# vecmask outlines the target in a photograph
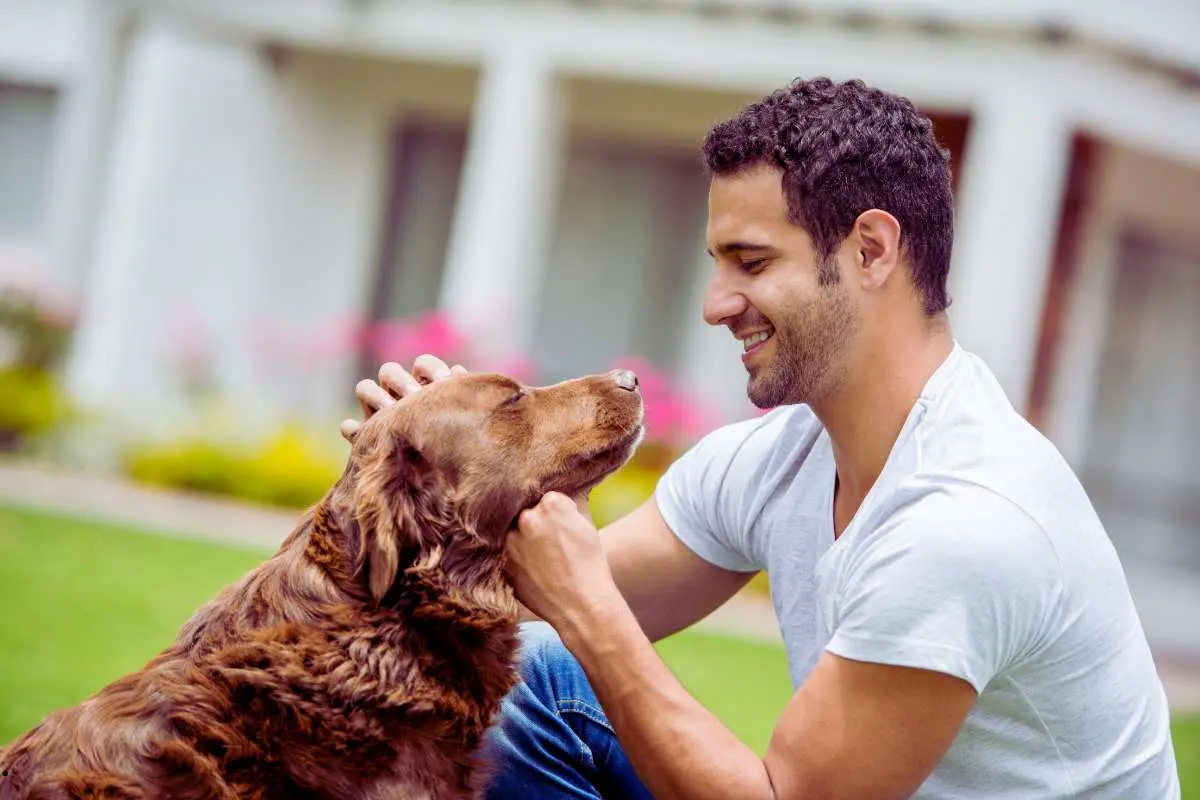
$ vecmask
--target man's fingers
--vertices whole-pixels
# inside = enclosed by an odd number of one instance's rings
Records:
[[[544,513],[536,506],[523,511],[518,515],[517,522],[517,529],[522,532],[528,531],[531,526],[535,524],[540,514]]]
[[[341,424],[340,431],[343,438],[352,443],[360,431],[362,426],[359,421],[351,419],[346,419]]]
[[[380,409],[389,406],[395,402],[394,398],[376,382],[369,379],[363,379],[356,385],[355,394],[363,409],[364,418],[368,418]]]
[[[422,383],[430,383],[434,381],[443,379],[451,375],[451,371],[444,361],[430,354],[423,354],[414,361],[413,370],[413,376]]]
[[[541,505],[550,510],[562,512],[568,510],[573,510],[577,508],[576,502],[565,494],[555,491],[551,491],[544,495],[541,501]]]
[[[379,374],[379,384],[394,396],[398,398],[402,398],[420,391],[421,385],[417,379],[397,363],[393,362],[387,362],[380,367]]]

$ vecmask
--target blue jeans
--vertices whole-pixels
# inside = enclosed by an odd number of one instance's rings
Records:
[[[521,625],[521,681],[504,700],[497,725],[488,738],[489,753],[499,769],[487,792],[487,800],[538,800],[544,798],[598,799],[605,798],[651,799],[624,753],[587,680],[583,670],[548,623],[536,622]]]

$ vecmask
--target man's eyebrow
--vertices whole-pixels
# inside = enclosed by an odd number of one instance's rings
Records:
[[[772,249],[770,244],[738,240],[719,244],[716,250],[723,255],[728,255],[734,253],[748,251],[760,251]],[[714,251],[710,248],[706,251],[710,257],[715,257]]]

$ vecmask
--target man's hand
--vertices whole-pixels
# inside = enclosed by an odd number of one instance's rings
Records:
[[[682,629],[705,616],[728,599],[752,577],[752,573],[730,572],[714,566],[694,553],[676,537],[662,518],[654,498],[649,498],[635,511],[605,528],[603,535],[604,546],[613,577],[626,601],[634,610],[649,636],[656,640]],[[421,390],[422,385],[467,371],[461,366],[448,367],[444,361],[425,354],[416,360],[410,373],[394,362],[385,363],[379,370],[378,381],[367,379],[358,384],[356,392],[365,420],[380,409]],[[352,441],[362,426],[361,420],[347,419],[341,426],[342,436]]]
[[[621,599],[620,593],[615,585],[598,532],[586,516],[586,498],[573,500],[558,492],[550,492],[533,508],[522,512],[518,519],[518,529],[510,534],[507,546],[509,576],[519,601],[533,612],[556,628],[581,620]]]
[[[397,401],[420,390],[421,386],[454,374],[466,374],[467,370],[458,365],[451,367],[437,357],[426,354],[415,359],[411,373],[394,362],[384,363],[379,369],[378,380],[364,379],[356,385],[355,394],[362,408],[364,421],[381,409],[391,405]],[[363,423],[353,419],[345,419],[340,428],[342,436],[349,441],[353,441]]]

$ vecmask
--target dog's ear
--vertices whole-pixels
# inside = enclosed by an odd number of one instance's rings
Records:
[[[416,504],[428,467],[418,449],[403,436],[391,430],[383,429],[366,445],[353,489],[355,521],[359,532],[358,574],[366,576],[370,593],[377,603],[382,601],[394,584],[403,565],[412,561],[421,548],[423,532],[416,518]]]
[[[507,475],[493,474],[480,477],[471,483],[471,497],[461,498],[460,507],[466,510],[464,526],[490,544],[503,543],[505,535],[513,528],[518,514],[524,509],[535,504],[537,494],[534,486],[514,485]]]

